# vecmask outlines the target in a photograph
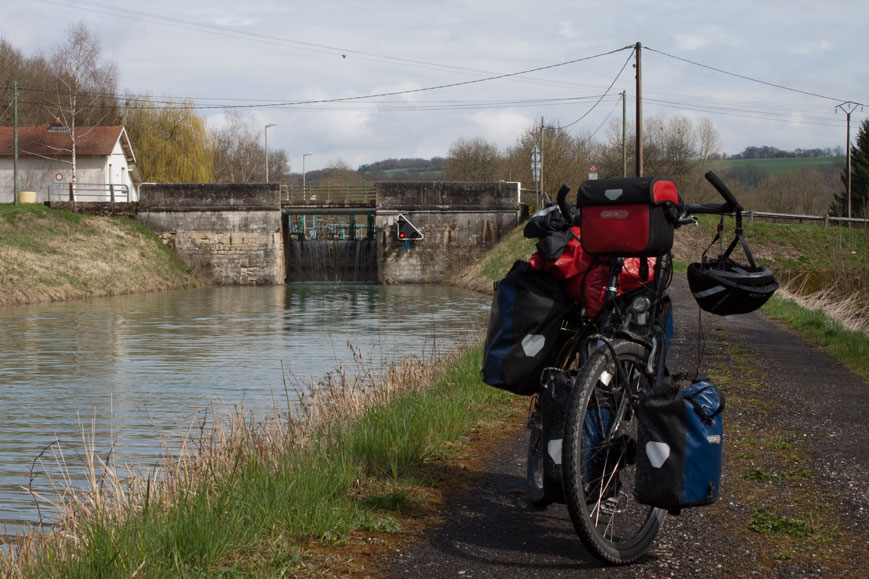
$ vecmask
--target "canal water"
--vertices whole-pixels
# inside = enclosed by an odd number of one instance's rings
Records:
[[[0,308],[0,521],[10,534],[37,520],[36,506],[26,486],[45,493],[50,488],[46,470],[53,470],[59,441],[74,483],[81,481],[82,430],[93,432],[96,451],[105,455],[114,444],[115,460],[148,466],[159,459],[163,435],[175,433],[195,419],[241,404],[253,417],[271,415],[276,403],[286,409],[285,379],[293,402],[295,385],[307,385],[342,367],[351,375],[356,368],[354,352],[374,371],[406,354],[428,360],[483,332],[491,298],[444,286],[395,286],[336,284],[294,284],[268,287],[226,287],[142,294],[41,305]]]

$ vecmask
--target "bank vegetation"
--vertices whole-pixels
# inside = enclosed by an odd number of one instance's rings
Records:
[[[170,290],[202,285],[206,282],[195,275],[149,230],[128,219],[80,215],[66,211],[52,210],[40,204],[0,205],[0,305],[39,303],[80,298],[128,294],[136,292]]]

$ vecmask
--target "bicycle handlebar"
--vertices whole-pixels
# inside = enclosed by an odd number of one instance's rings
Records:
[[[572,213],[567,203],[566,198],[571,189],[569,185],[565,184],[562,184],[556,196],[557,204],[561,212],[563,217],[571,225],[575,224],[570,223],[571,219],[570,217]]]
[[[696,204],[688,204],[683,207],[683,216],[693,214],[714,214],[741,213],[743,209],[729,189],[713,171],[708,171],[705,175],[705,177],[724,199],[725,203],[718,204],[714,203]],[[572,213],[566,198],[571,189],[567,184],[563,184],[560,188],[556,196],[557,204],[566,221],[571,222],[571,217]]]
[[[683,215],[694,214],[723,214],[735,212],[742,213],[743,209],[729,189],[713,171],[708,171],[705,175],[705,177],[725,200],[725,203],[719,204],[712,203],[698,204],[687,204],[683,209]]]

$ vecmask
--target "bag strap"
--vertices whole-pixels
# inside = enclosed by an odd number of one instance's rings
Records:
[[[714,387],[710,384],[691,394],[683,397],[693,406],[695,411],[703,421],[709,422],[724,410],[725,406],[725,397],[720,391],[716,390],[719,400],[718,409],[711,414],[707,414],[706,410],[694,398],[703,392]]]

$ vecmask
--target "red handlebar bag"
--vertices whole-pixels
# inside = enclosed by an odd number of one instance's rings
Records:
[[[622,178],[585,181],[580,187],[577,196],[577,205],[581,210],[582,245],[584,250],[592,255],[635,257],[651,257],[669,252],[673,244],[675,225],[682,203],[674,182],[670,180],[652,177]]]

